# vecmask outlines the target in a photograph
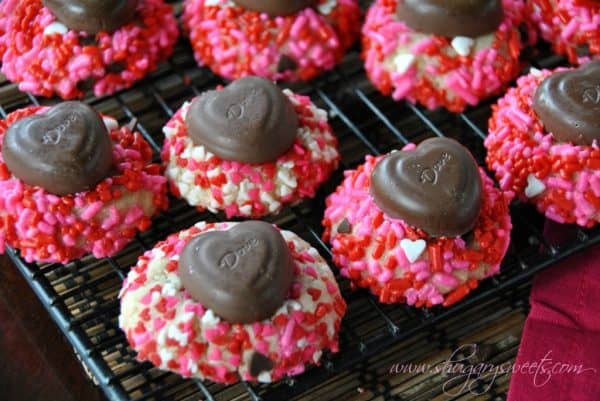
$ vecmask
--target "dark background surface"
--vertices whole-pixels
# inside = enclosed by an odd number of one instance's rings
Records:
[[[0,399],[8,401],[35,401],[39,400],[58,401],[97,401],[105,399],[86,376],[73,351],[25,280],[6,256],[0,256],[0,319],[2,332],[0,336]]]

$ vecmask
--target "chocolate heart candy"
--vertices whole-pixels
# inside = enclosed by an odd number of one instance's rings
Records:
[[[232,323],[251,323],[269,318],[285,301],[293,280],[293,260],[287,244],[278,230],[268,223],[257,221],[239,223],[227,231],[213,231],[201,234],[191,240],[184,249],[179,259],[179,273],[182,284],[192,297],[205,307],[211,309],[215,314]]]
[[[469,37],[478,37],[495,31],[503,19],[502,0],[399,0],[397,8],[397,14],[400,20],[404,21],[409,27],[419,32],[440,35],[450,37],[464,36]]]
[[[127,23],[134,17],[138,2],[137,0],[43,0],[43,4],[52,11],[56,18],[72,30],[79,31],[83,31],[91,34],[95,34],[101,31],[109,32],[119,28]]]
[[[311,6],[314,0],[234,0],[234,2],[244,8],[249,10],[267,13],[271,16],[285,16],[293,14],[303,9]]]
[[[186,124],[188,133],[196,145],[202,145],[222,159],[248,163],[259,163],[273,161],[290,149],[296,139],[298,128],[298,117],[291,102],[273,82],[259,77],[247,77],[235,81],[222,90],[205,92],[192,103],[186,117]]]
[[[400,151],[389,154],[376,165],[371,178],[371,193],[378,207],[390,217],[401,219],[410,225],[423,230],[433,237],[455,237],[470,231],[475,225],[480,212],[482,199],[482,183],[477,164],[469,152],[456,141],[445,138],[433,138],[424,141],[413,151]]]
[[[44,114],[30,116],[13,123],[6,132],[3,140],[2,153],[5,162],[12,174],[27,184],[44,188],[49,192],[58,195],[72,194],[89,190],[110,174],[113,165],[112,146],[106,127],[101,118],[92,108],[81,102],[65,102],[51,108]]]
[[[574,70],[554,73],[542,81],[535,93],[533,106],[536,113],[544,125],[546,130],[551,133],[556,141],[567,142],[577,145],[592,145],[593,141],[600,138],[600,61],[594,61]]]

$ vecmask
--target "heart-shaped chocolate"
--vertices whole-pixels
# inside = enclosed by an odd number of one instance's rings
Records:
[[[3,140],[2,153],[5,162],[12,174],[27,184],[41,187],[54,194],[59,195],[73,194],[91,189],[99,182],[110,175],[113,165],[112,144],[103,120],[90,106],[80,102],[64,102],[49,109],[46,113],[34,115],[21,119],[10,126],[6,132]]]
[[[95,34],[102,31],[110,32],[121,27],[133,19],[138,4],[138,0],[43,0],[43,4],[55,15],[57,19],[71,29],[77,31],[83,31],[91,34]]]
[[[473,38],[494,32],[503,20],[503,9],[501,0],[399,0],[397,7],[397,17],[417,32],[453,37],[462,36]]]
[[[238,224],[226,231],[213,231],[201,234],[191,239],[182,252],[179,262],[179,274],[183,286],[193,298],[207,308],[211,309],[215,314],[232,323],[249,323],[256,322],[269,318],[285,301],[292,283],[293,275],[293,260],[287,244],[280,232],[271,225],[260,221],[249,221]]]
[[[194,101],[187,112],[186,123],[188,134],[196,145],[202,145],[222,159],[247,163],[259,163],[273,161],[290,149],[296,139],[298,128],[298,117],[291,102],[273,82],[259,77],[246,77],[233,82],[222,90],[205,92]]]
[[[482,183],[477,164],[469,152],[456,141],[446,138],[434,138],[423,141],[414,151],[399,151],[389,154],[376,165],[371,178],[371,193],[378,207],[390,217],[401,219],[410,225],[423,230],[432,237],[456,237],[473,229],[479,216],[482,200]]]
[[[235,3],[244,8],[253,11],[263,12],[268,14],[273,17],[278,16],[285,16],[293,14],[312,5],[315,0],[234,0]]]
[[[600,61],[593,61],[577,69],[555,73],[544,79],[535,92],[533,106],[536,113],[544,125],[546,131],[552,134],[555,140],[561,142],[567,142],[577,145],[592,145],[595,140],[600,139]]]

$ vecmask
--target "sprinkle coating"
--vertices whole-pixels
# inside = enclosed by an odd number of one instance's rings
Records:
[[[538,210],[549,218],[560,223],[576,223],[581,226],[591,227],[600,221],[600,150],[595,142],[592,146],[576,146],[569,143],[559,143],[546,130],[533,109],[533,99],[536,89],[543,80],[554,72],[568,70],[562,67],[555,70],[534,70],[529,74],[518,79],[516,87],[510,89],[493,107],[493,113],[489,123],[489,134],[485,141],[485,146],[488,152],[486,160],[488,166],[495,174],[502,190],[525,201],[535,204]]]
[[[271,17],[267,14],[243,9],[230,0],[187,0],[184,5],[183,24],[190,38],[197,62],[210,68],[217,74],[231,80],[250,75],[254,75],[275,80],[294,81],[311,79],[324,71],[332,69],[342,58],[346,50],[352,45],[359,35],[361,20],[361,11],[356,0],[319,0],[315,7],[306,8],[290,16]]]
[[[397,0],[376,0],[369,10],[362,31],[362,56],[369,79],[383,94],[392,96],[395,101],[405,99],[413,103],[419,103],[430,109],[442,106],[453,112],[461,112],[469,105],[473,106],[483,99],[499,93],[519,72],[519,58],[521,43],[517,27],[521,20],[523,5],[521,1],[513,0],[503,0],[504,19],[495,33],[471,39],[460,37],[453,38],[416,32],[396,17]]]
[[[421,230],[410,226],[400,219],[393,219],[384,214],[377,206],[369,190],[372,172],[375,166],[383,157],[366,156],[366,162],[355,170],[346,170],[344,182],[327,199],[323,224],[325,228],[323,238],[332,245],[333,258],[342,275],[350,279],[354,287],[368,288],[383,303],[405,303],[419,307],[430,307],[436,305],[449,306],[461,300],[473,289],[477,287],[480,280],[498,273],[510,240],[511,224],[507,199],[493,184],[492,180],[480,169],[483,186],[482,208],[477,224],[472,232],[462,237],[448,238],[430,238]],[[402,150],[414,150],[415,145],[409,145]]]
[[[178,33],[177,23],[170,6],[159,0],[139,0],[136,20],[111,33],[101,32],[94,36],[70,30],[57,20],[48,8],[44,7],[41,0],[5,0],[0,3],[0,53],[2,57],[2,73],[10,80],[19,84],[19,90],[47,97],[57,96],[68,99],[84,97],[86,88],[91,88],[97,97],[111,94],[118,90],[129,87],[153,70],[171,55]]]
[[[526,13],[529,20],[540,33],[543,39],[551,43],[555,52],[567,56],[570,62],[574,64],[582,63],[589,60],[589,56],[600,56],[600,3],[593,0],[527,0]]]
[[[148,360],[161,369],[173,371],[185,377],[196,377],[222,383],[234,383],[240,380],[267,382],[277,381],[287,375],[291,376],[303,373],[306,364],[319,364],[323,349],[338,352],[338,332],[346,307],[332,273],[327,264],[314,248],[293,233],[286,231],[280,231],[292,252],[294,263],[294,281],[288,298],[270,319],[248,324],[231,324],[222,320],[211,311],[193,300],[181,285],[177,268],[179,255],[190,238],[204,232],[229,229],[237,223],[210,223],[200,222],[191,228],[172,235],[139,258],[137,265],[133,267],[124,283],[120,294],[121,304],[120,326],[125,332],[130,345],[137,351],[139,360]],[[255,353],[268,357],[273,364],[272,368],[257,375],[251,375],[251,360]]]
[[[24,184],[10,173],[0,154],[0,251],[4,252],[5,244],[17,248],[26,262],[54,262],[65,263],[91,253],[98,258],[113,255],[127,245],[137,232],[146,230],[151,224],[151,217],[168,206],[166,181],[158,164],[151,164],[152,152],[150,146],[138,132],[132,132],[126,127],[119,127],[115,119],[103,116],[113,143],[113,157],[118,170],[116,174],[103,180],[91,191],[59,197],[48,193],[41,188]],[[7,127],[20,119],[36,113],[43,113],[49,108],[33,106],[16,111],[0,122],[0,149]]]

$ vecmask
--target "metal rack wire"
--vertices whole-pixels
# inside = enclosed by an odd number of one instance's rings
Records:
[[[95,380],[110,400],[286,400],[298,397],[325,399],[323,387],[329,391],[349,385],[370,386],[372,398],[406,399],[391,395],[391,385],[378,378],[375,360],[385,360],[391,349],[407,353],[416,342],[425,341],[424,347],[442,347],[457,341],[454,334],[490,319],[526,313],[529,281],[534,274],[567,256],[600,241],[600,229],[559,228],[566,234],[559,244],[547,236],[544,228],[549,224],[529,206],[517,204],[512,206],[514,228],[510,250],[504,261],[501,274],[485,282],[466,300],[449,309],[418,310],[402,305],[379,305],[375,298],[363,291],[351,292],[347,280],[337,277],[349,308],[342,325],[339,354],[324,356],[322,366],[310,369],[301,376],[268,386],[242,383],[232,386],[183,379],[173,374],[157,370],[148,363],[138,363],[117,325],[119,306],[117,295],[124,277],[139,255],[159,240],[200,220],[216,221],[224,219],[224,215],[200,214],[180,200],[172,199],[170,210],[157,218],[150,230],[137,236],[136,240],[116,256],[99,260],[87,257],[66,265],[51,264],[37,265],[25,263],[14,250],[8,250],[10,256],[75,350]],[[409,142],[418,142],[433,135],[454,137],[471,149],[480,164],[484,158],[483,143],[492,100],[461,114],[452,114],[442,110],[430,111],[405,103],[397,103],[377,93],[366,80],[357,50],[353,49],[335,70],[310,83],[291,85],[293,90],[309,95],[321,107],[329,111],[333,128],[339,138],[343,162],[338,172],[318,193],[316,198],[286,210],[270,220],[286,229],[294,231],[312,244],[331,262],[331,250],[321,239],[324,199],[341,181],[343,170],[354,167],[361,162],[366,154],[382,154]],[[137,128],[153,147],[156,162],[162,142],[162,127],[184,101],[222,82],[207,70],[197,68],[188,45],[181,40],[172,59],[134,88],[103,98],[89,97],[85,100],[99,111],[117,117],[122,124],[137,118]],[[54,102],[18,92],[16,85],[0,81],[0,118],[21,107]],[[535,67],[550,67],[564,61],[543,51],[536,55]],[[181,2],[173,2],[179,11]]]

